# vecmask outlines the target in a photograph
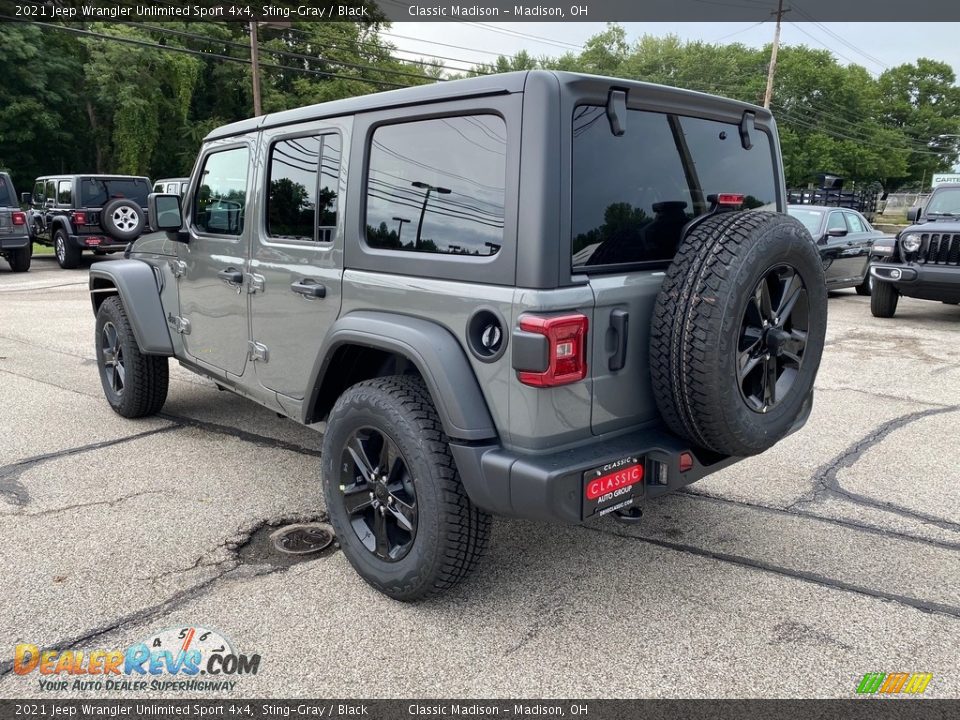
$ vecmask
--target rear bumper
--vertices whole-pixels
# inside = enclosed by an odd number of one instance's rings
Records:
[[[498,445],[450,445],[466,490],[472,501],[481,508],[494,514],[575,525],[631,500],[626,506],[633,506],[681,488],[737,462],[743,458],[719,455],[694,447],[661,426],[594,441],[575,448],[551,454],[535,455],[505,449]],[[598,508],[587,500],[588,472],[632,457],[641,458],[643,478],[631,494],[614,497]],[[812,395],[791,431],[797,431],[806,421],[812,408]],[[693,456],[693,466],[685,472],[680,472],[680,455],[687,452]]]
[[[960,301],[960,267],[937,265],[924,265],[904,263],[881,263],[872,265],[870,271],[875,281],[892,283],[902,295],[922,299],[954,301]]]
[[[4,235],[0,236],[0,250],[12,250],[21,249],[30,245],[30,240],[29,235],[25,234],[21,236],[19,235],[12,236]]]

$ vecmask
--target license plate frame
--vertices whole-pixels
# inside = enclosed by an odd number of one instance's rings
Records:
[[[582,473],[581,479],[582,491],[582,518],[585,520],[591,517],[605,515],[616,510],[625,509],[643,497],[645,482],[645,458],[640,455],[630,455],[590,469]]]

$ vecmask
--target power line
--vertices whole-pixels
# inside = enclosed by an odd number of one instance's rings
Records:
[[[77,35],[88,36],[158,50],[192,55],[210,59],[217,59],[251,65],[250,59],[235,57],[212,52],[195,50],[181,47],[157,44],[131,38],[98,33],[92,31],[55,24],[31,21],[30,24],[49,29],[57,30]],[[284,70],[320,76],[354,81],[394,88],[403,88],[409,86],[391,82],[374,80],[361,77],[344,75],[305,68],[294,67],[269,63],[261,63],[262,67],[279,70]],[[10,16],[0,15],[0,19],[16,20]]]

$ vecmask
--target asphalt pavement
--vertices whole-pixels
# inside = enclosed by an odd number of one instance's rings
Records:
[[[367,587],[335,547],[308,561],[284,564],[254,550],[275,526],[325,518],[318,476],[322,426],[305,429],[172,364],[170,394],[161,416],[133,422],[114,415],[103,398],[96,368],[86,268],[62,271],[51,257],[35,257],[30,273],[14,275],[0,259],[0,438],[0,697],[98,697],[95,691],[41,689],[39,673],[13,673],[14,646],[23,642],[58,650],[120,649],[178,627],[215,631],[240,653],[261,655],[258,673],[236,676],[233,690],[184,693],[184,697],[757,697],[852,697],[865,672],[933,673],[925,696],[960,698],[960,307],[903,299],[895,319],[874,319],[867,299],[845,290],[830,298],[828,336],[812,416],[804,429],[772,449],[647,506],[642,524],[627,527],[608,520],[573,528],[497,518],[490,553],[472,579],[443,597],[416,604],[398,604]],[[116,697],[180,695],[149,691]]]

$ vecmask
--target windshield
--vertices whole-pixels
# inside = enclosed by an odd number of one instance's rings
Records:
[[[577,106],[573,115],[572,268],[669,261],[675,256],[684,224],[710,209],[709,195],[721,193],[743,193],[745,209],[765,207],[776,211],[777,189],[774,161],[769,135],[757,129],[752,135],[753,145],[748,151],[742,147],[738,125],[699,118],[629,109],[625,134],[618,137],[611,133],[604,106]]]
[[[960,187],[953,188],[943,188],[939,189],[933,194],[925,213],[928,216],[940,214],[960,214]]]
[[[83,178],[80,182],[81,191],[80,202],[81,207],[103,207],[110,199],[121,198],[127,198],[135,201],[143,208],[147,208],[147,197],[150,191],[150,186],[147,180],[142,178]]]
[[[15,194],[11,183],[5,175],[0,175],[0,207],[15,207]]]
[[[787,213],[801,222],[812,236],[816,236],[818,234],[822,219],[822,212],[813,210],[790,207]]]

